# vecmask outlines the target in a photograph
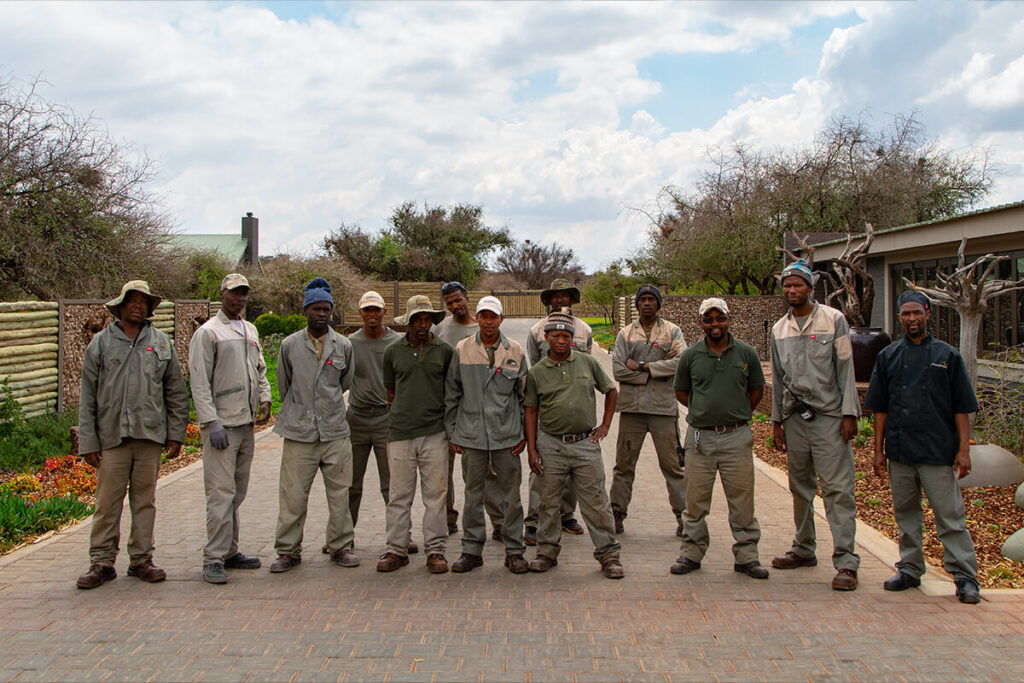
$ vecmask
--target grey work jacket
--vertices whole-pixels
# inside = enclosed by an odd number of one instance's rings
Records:
[[[168,441],[184,442],[189,409],[188,396],[176,353],[169,337],[146,322],[134,341],[130,340],[116,322],[95,335],[88,346],[83,361],[79,407],[79,455],[115,448],[126,438],[142,439],[164,444]]]
[[[681,329],[673,323],[658,317],[647,334],[638,320],[618,332],[612,357],[613,378],[620,383],[616,412],[672,416],[678,415],[678,403],[673,390],[673,381],[680,356],[686,347]],[[646,370],[630,370],[625,366],[628,359],[645,362]],[[665,357],[671,352],[676,353],[670,360]]]
[[[799,327],[791,309],[772,328],[770,339],[771,354],[772,420],[779,423],[796,411],[794,394],[818,414],[834,417],[861,415],[855,378],[848,324],[841,312],[831,307],[816,303],[803,328]]]
[[[478,333],[459,342],[456,346],[446,377],[445,403],[445,427],[451,442],[460,446],[490,451],[513,447],[525,438],[523,428],[525,378],[527,371],[524,351],[518,343],[501,334],[495,353],[493,366],[489,366],[487,351]]]
[[[271,402],[271,389],[266,377],[266,365],[255,325],[243,320],[243,332],[239,332],[223,312],[219,312],[201,326],[192,337],[189,354],[190,383],[194,405],[201,427],[218,420],[225,426],[239,426],[252,423],[262,402]]]
[[[284,437],[296,441],[307,443],[330,441],[350,436],[350,429],[347,421],[344,394],[351,385],[354,370],[352,342],[333,329],[329,329],[323,342],[322,355],[319,359],[306,328],[290,335],[282,341],[277,366],[277,383],[282,402],[273,431]]]

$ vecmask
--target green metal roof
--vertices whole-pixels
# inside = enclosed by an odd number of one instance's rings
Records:
[[[247,239],[235,234],[178,234],[171,237],[171,241],[178,246],[189,249],[217,251],[222,253],[233,265],[241,262],[247,247]]]
[[[1024,200],[1008,203],[971,211],[952,216],[893,227],[875,231],[875,237],[881,235],[929,225],[956,220],[967,217],[1009,209],[1024,207]],[[845,243],[847,235],[843,234],[843,236],[835,239],[813,244],[815,248],[828,245]]]

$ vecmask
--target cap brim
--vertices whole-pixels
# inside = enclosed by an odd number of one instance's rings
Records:
[[[124,299],[129,292],[137,292],[141,293],[147,297],[149,301],[149,305],[148,309],[147,318],[154,315],[156,309],[162,301],[162,297],[137,289],[129,289],[119,295],[119,296],[105,304],[106,309],[115,317],[118,317],[118,309],[123,303]]]
[[[420,313],[428,313],[432,315],[433,324],[438,324],[446,318],[446,313],[443,311],[428,310],[424,309],[400,316],[394,317],[394,324],[405,326],[409,324],[410,317]]]

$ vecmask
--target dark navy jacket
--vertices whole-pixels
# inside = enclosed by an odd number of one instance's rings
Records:
[[[876,361],[864,405],[867,409],[887,414],[885,433],[885,451],[888,459],[903,463],[952,465],[959,447],[954,414],[976,412],[978,405],[961,356],[954,347],[927,335],[918,346],[905,337],[882,350]]]

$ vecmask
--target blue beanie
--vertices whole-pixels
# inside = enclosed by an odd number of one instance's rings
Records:
[[[325,279],[318,277],[310,281],[305,288],[305,292],[303,304],[303,309],[315,303],[322,302],[326,302],[330,304],[333,309],[334,303],[331,293],[331,287]]]
[[[803,279],[812,287],[814,286],[813,275],[808,262],[804,259],[799,259],[784,268],[781,277],[783,281],[786,277],[793,276],[797,276]]]

